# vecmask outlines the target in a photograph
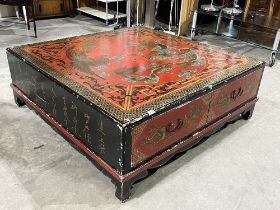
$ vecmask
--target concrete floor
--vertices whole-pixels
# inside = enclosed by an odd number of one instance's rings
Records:
[[[213,136],[206,142],[187,153],[174,162],[157,171],[154,175],[135,186],[136,190],[132,199],[122,205],[114,196],[114,185],[83,156],[76,151],[60,136],[54,131],[33,112],[26,108],[19,108],[14,104],[11,90],[9,86],[11,80],[5,53],[5,48],[9,46],[108,30],[104,24],[83,16],[78,16],[74,18],[64,18],[38,21],[38,39],[32,38],[33,33],[25,31],[25,26],[12,19],[1,19],[0,24],[5,25],[0,32],[0,199],[0,209],[96,209],[100,210],[131,209],[230,209],[280,209],[280,94],[279,90],[280,72],[280,61],[272,68],[266,68],[259,95],[260,99],[256,107],[253,118],[249,121],[239,121]],[[231,51],[246,54],[254,52],[257,57],[263,58],[267,56],[267,51],[259,50],[240,42],[213,36],[203,36],[198,39],[208,44]]]

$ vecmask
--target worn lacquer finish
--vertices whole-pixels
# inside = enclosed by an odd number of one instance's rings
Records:
[[[167,147],[186,136],[192,132],[204,126],[207,122],[207,117],[209,105],[211,98],[211,93],[206,95],[202,96],[197,99],[182,105],[156,117],[146,121],[140,125],[133,128],[132,131],[132,156],[131,165],[135,166],[141,162]]]
[[[82,36],[28,45],[7,49],[15,101],[19,105],[27,104],[89,157],[103,173],[110,176],[116,185],[116,196],[123,201],[129,198],[132,184],[148,175],[148,169],[158,167],[166,163],[174,154],[190,148],[200,142],[202,137],[210,135],[231,120],[243,115],[246,120],[250,117],[257,99],[257,94],[264,66],[262,62],[249,58],[213,49],[181,38],[144,28],[131,28],[116,31]]]
[[[209,122],[218,118],[230,111],[234,108],[241,105],[242,104],[250,99],[254,97],[256,97],[259,86],[263,71],[264,70],[260,69],[258,70],[253,72],[241,78],[240,79],[226,85],[222,88],[220,88],[213,92],[213,97],[211,105],[209,112],[208,122],[209,120]]]
[[[158,109],[163,106],[198,91],[223,79],[231,77],[246,70],[249,66],[260,64],[258,61],[237,55],[230,54],[179,38],[145,28],[132,28],[93,35],[89,35],[23,46],[12,50],[37,66],[43,71],[98,106],[121,122],[127,122],[146,115],[148,111]]]
[[[9,53],[8,54],[9,62],[13,83],[18,88],[40,107],[65,128],[83,142],[86,146],[92,150],[110,165],[118,171],[122,171],[122,157],[121,142],[122,132],[118,126],[110,118],[106,117],[103,113],[96,110],[89,106],[70,92],[65,90],[64,88],[58,85],[53,81],[34,69],[29,65]]]
[[[263,71],[263,69],[261,68],[239,79],[229,83],[211,92],[192,101],[182,105],[170,111],[148,120],[132,129],[132,144],[131,165],[134,166],[153,156],[155,154],[163,150],[174,143],[177,142],[183,138],[188,136],[212,121],[217,119],[228,113],[244,103],[256,97]]]

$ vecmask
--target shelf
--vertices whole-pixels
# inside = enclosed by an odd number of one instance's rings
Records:
[[[108,17],[107,19],[106,9],[105,9],[101,7],[95,8],[97,7],[90,8],[92,7],[81,7],[76,9],[79,11],[93,16],[94,16],[104,20],[112,20],[117,18],[117,12],[113,10],[108,10]],[[127,17],[127,15],[122,13],[119,13],[118,16],[118,18],[123,18]],[[108,0],[108,1],[112,2],[113,0]],[[105,0],[100,0],[103,1],[107,1]],[[117,0],[114,0],[115,1]]]
[[[218,17],[221,15],[221,17],[225,19],[237,21],[241,23],[246,23],[252,25],[257,26],[276,31],[280,29],[280,18],[277,18],[277,17],[258,14],[256,12],[254,19],[251,20],[247,18],[244,19],[244,14],[236,15],[228,15],[223,13],[217,12],[208,11],[198,10],[198,13],[201,14]]]
[[[217,18],[217,22],[214,26],[214,34],[221,34],[221,25],[223,21],[222,19],[227,19],[226,23],[228,26],[226,31],[230,33],[222,33],[223,35],[233,37],[237,39],[241,39],[249,43],[254,44],[260,47],[263,47],[270,50],[271,52],[269,60],[269,65],[270,67],[274,65],[276,57],[276,54],[280,45],[280,19],[276,17],[264,15],[255,14],[255,16],[253,19],[249,19],[243,15],[227,15],[220,12],[208,12],[200,10],[196,10],[193,17],[193,23],[191,31],[191,37],[194,41],[196,35],[196,31],[200,24],[197,25],[197,14],[200,14],[214,16]],[[266,46],[269,41],[270,36],[273,43],[272,47]],[[255,31],[257,33],[252,35],[251,31]]]

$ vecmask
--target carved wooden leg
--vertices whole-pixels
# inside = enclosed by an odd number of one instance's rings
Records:
[[[128,181],[126,182],[122,182],[124,183],[119,182],[115,184],[116,186],[116,190],[115,194],[117,198],[123,202],[124,202],[129,199],[130,195],[131,195],[132,183],[133,182]]]
[[[134,177],[127,181],[122,183],[118,181],[112,180],[116,187],[116,192],[115,194],[117,198],[123,202],[124,202],[129,199],[131,195],[131,191],[133,187],[133,183],[134,184],[143,180],[149,176],[150,175],[149,170],[145,170]]]
[[[252,107],[248,110],[242,113],[242,117],[244,120],[248,120],[252,117],[254,109],[255,106]]]
[[[22,107],[23,106],[27,104],[21,99],[20,99],[16,93],[15,92],[14,95],[14,100],[15,102],[18,107]]]

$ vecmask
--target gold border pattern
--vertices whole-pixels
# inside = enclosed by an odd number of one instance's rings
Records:
[[[29,63],[39,71],[45,74],[50,78],[53,79],[63,86],[67,87],[72,91],[81,96],[122,123],[127,123],[143,117],[149,113],[149,111],[153,110],[153,112],[173,103],[185,97],[187,97],[199,91],[203,90],[220,82],[237,76],[245,72],[264,64],[264,62],[253,58],[249,58],[242,56],[246,61],[245,63],[234,65],[218,73],[214,76],[206,79],[194,84],[192,84],[181,89],[165,95],[151,102],[135,108],[131,110],[126,111],[105,100],[100,96],[83,87],[82,85],[54,70],[50,66],[23,50],[25,47],[34,45],[52,43],[52,41],[38,43],[20,46],[8,49],[19,56],[23,61]],[[184,38],[165,34],[165,33],[156,31],[142,27],[136,28],[122,29],[115,31],[98,33],[93,35],[91,34],[79,36],[79,37],[96,36],[105,33],[120,33],[126,30],[148,30],[161,36],[172,37],[173,40],[181,40],[189,42]],[[56,40],[54,41],[60,41],[70,42],[78,37],[74,37]],[[211,48],[207,46],[207,48],[215,50],[217,52],[230,54],[227,52]],[[206,47],[205,45],[197,43],[191,43],[194,45]]]

